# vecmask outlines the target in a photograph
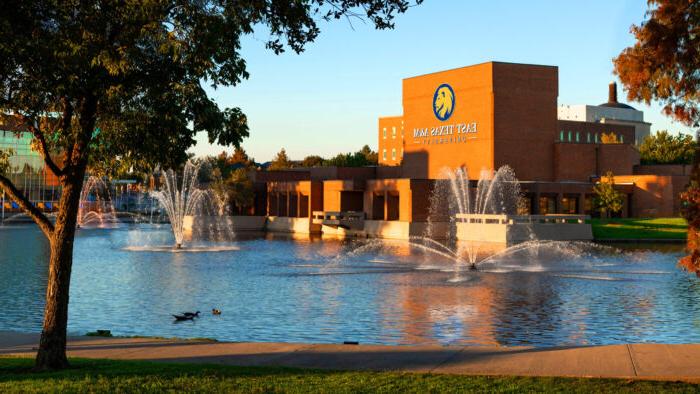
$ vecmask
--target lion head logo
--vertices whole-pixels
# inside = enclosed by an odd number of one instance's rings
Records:
[[[454,111],[455,103],[455,97],[454,92],[450,85],[446,84],[442,84],[435,90],[433,101],[433,108],[435,116],[442,121],[448,120]]]

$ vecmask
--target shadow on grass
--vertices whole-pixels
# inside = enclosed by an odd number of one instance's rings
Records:
[[[171,364],[137,361],[126,361],[71,359],[72,368],[64,371],[35,373],[31,371],[33,359],[0,357],[0,391],[9,392],[45,391],[52,392],[70,391],[93,392],[177,391],[198,392],[406,392],[561,392],[688,392],[698,389],[694,385],[678,382],[664,382],[611,379],[498,376],[470,376],[384,372],[353,372],[275,367],[241,367],[187,364]]]

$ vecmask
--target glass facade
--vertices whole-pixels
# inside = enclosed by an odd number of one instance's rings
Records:
[[[10,158],[10,169],[7,175],[14,185],[38,207],[43,210],[50,211],[54,209],[55,201],[60,197],[60,187],[57,177],[47,169],[41,155],[31,149],[32,135],[26,132],[18,134],[14,132],[0,130],[0,150],[6,150],[10,149],[14,152]],[[0,192],[0,202],[6,211],[18,211],[19,207]]]

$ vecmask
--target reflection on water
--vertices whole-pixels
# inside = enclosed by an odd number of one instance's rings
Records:
[[[700,285],[696,278],[675,267],[683,247],[664,245],[662,250],[644,246],[604,247],[576,244],[566,248],[549,247],[508,255],[485,264],[479,272],[461,272],[457,282],[453,263],[424,253],[400,241],[346,241],[257,236],[218,246],[216,252],[172,253],[160,249],[148,250],[147,245],[172,245],[172,233],[165,226],[142,226],[105,230],[81,230],[76,242],[71,295],[69,331],[77,333],[109,328],[117,335],[147,335],[214,338],[237,341],[340,342],[345,340],[386,344],[436,344],[526,345],[543,346],[651,342],[675,343],[700,341]],[[0,330],[39,332],[46,280],[47,243],[35,227],[0,227]],[[197,321],[174,324],[169,314],[195,310],[206,312]],[[221,317],[208,314],[212,307],[223,310]]]

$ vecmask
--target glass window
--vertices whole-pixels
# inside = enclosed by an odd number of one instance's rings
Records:
[[[595,136],[594,141],[596,143],[598,143],[598,133],[595,133],[594,138]]]
[[[395,139],[396,137],[396,127],[392,127],[392,139]]]
[[[395,162],[396,158],[396,149],[394,149],[396,148],[392,149],[392,160],[394,160]]]
[[[587,133],[587,143],[590,143],[591,141],[591,134],[589,133]]]
[[[564,140],[564,132],[563,130],[561,131],[560,132],[559,140],[563,142]]]
[[[580,141],[580,133],[578,132],[576,132],[576,142],[579,143]]]
[[[539,210],[541,215],[552,214],[556,213],[556,202],[554,197],[544,196],[539,197]]]
[[[619,142],[622,143],[624,143],[624,137],[621,133],[619,137]]]
[[[383,128],[383,138],[386,139],[387,137],[387,129],[385,128]]]
[[[562,208],[561,212],[565,214],[576,214],[577,212],[578,198],[576,197],[563,197],[561,201],[562,201]]]
[[[568,134],[568,142],[572,142],[572,131],[569,131]]]
[[[387,159],[387,155],[386,150],[385,148],[382,153],[383,160],[386,160]]]

